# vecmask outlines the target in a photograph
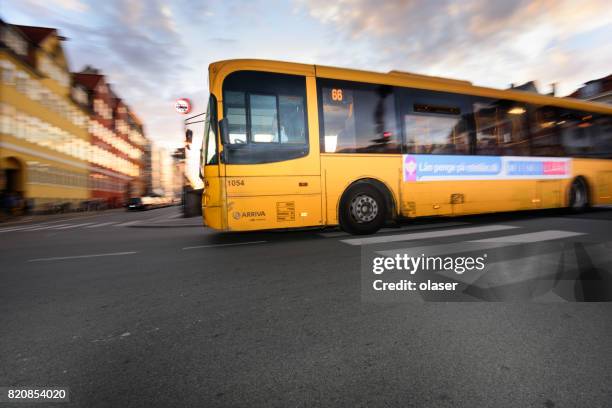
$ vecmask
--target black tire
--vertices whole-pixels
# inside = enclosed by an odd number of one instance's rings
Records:
[[[360,235],[373,234],[384,225],[387,211],[384,195],[377,188],[370,184],[366,183],[357,183],[352,186],[344,193],[340,203],[339,214],[339,219],[340,227],[345,231],[352,234]]]
[[[580,212],[584,212],[589,206],[589,199],[588,188],[586,182],[583,178],[580,177],[575,179],[572,183],[570,188],[569,199],[569,207],[571,211],[579,213]]]

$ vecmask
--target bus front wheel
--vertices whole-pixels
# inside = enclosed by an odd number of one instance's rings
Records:
[[[375,187],[367,183],[357,183],[346,191],[341,201],[340,206],[339,220],[341,228],[348,233],[362,235],[375,233],[382,227],[385,221],[385,214],[387,213],[385,201],[382,193]]]
[[[573,181],[570,189],[569,206],[571,210],[577,212],[581,212],[586,210],[589,204],[588,190],[586,182],[583,178],[579,177]]]

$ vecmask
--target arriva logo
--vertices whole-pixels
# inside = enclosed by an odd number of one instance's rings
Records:
[[[263,211],[248,211],[246,212],[242,212],[241,216],[244,217],[248,218],[259,217],[265,217],[265,212]]]

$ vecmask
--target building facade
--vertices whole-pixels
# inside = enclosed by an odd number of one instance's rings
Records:
[[[175,150],[172,155],[174,167],[173,178],[173,182],[174,198],[181,198],[183,195],[185,187],[190,184],[186,178],[186,149],[183,147]]]
[[[153,183],[152,152],[153,146],[150,140],[146,139],[145,138],[145,142],[143,154],[143,179],[144,191],[143,195],[148,196],[153,195]]]
[[[92,198],[99,201],[106,206],[115,207],[123,206],[130,197],[139,196],[144,193],[143,183],[144,171],[144,150],[147,142],[142,124],[121,98],[116,95],[105,76],[96,69],[89,66],[80,72],[72,74],[75,86],[83,90],[85,95],[85,106],[89,114],[89,131],[93,152],[91,156],[89,180]]]
[[[153,145],[151,150],[152,186],[152,193],[161,196],[175,196],[174,162],[169,150],[159,146]]]
[[[605,77],[589,81],[569,96],[574,98],[583,99],[596,102],[612,104],[612,74]]]
[[[148,167],[147,150],[149,142],[145,135],[144,126],[140,119],[138,117],[132,110],[128,109],[127,117],[128,133],[128,140],[137,151],[137,154],[130,156],[130,160],[139,168],[139,176],[134,179],[132,187],[132,196],[146,196],[148,180],[150,179],[150,167]]]
[[[88,185],[88,163],[90,140],[88,130],[88,114],[74,99],[69,68],[62,46],[63,37],[54,28],[32,27],[12,25],[0,20],[0,185],[4,209],[8,203],[12,209],[44,209],[54,206],[60,206],[65,209],[77,207],[90,197]]]
[[[0,20],[0,205],[3,209],[43,211],[48,210],[85,208],[116,207],[124,205],[129,197],[144,195],[147,185],[147,151],[149,143],[144,133],[144,126],[135,114],[113,91],[105,76],[91,67],[87,67],[81,72],[72,74],[62,48],[63,39],[54,28],[34,27],[13,25]]]

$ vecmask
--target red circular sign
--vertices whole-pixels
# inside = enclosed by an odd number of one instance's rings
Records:
[[[191,112],[192,107],[191,102],[189,99],[185,98],[180,98],[176,100],[175,105],[175,109],[178,113],[183,114],[187,114]]]

